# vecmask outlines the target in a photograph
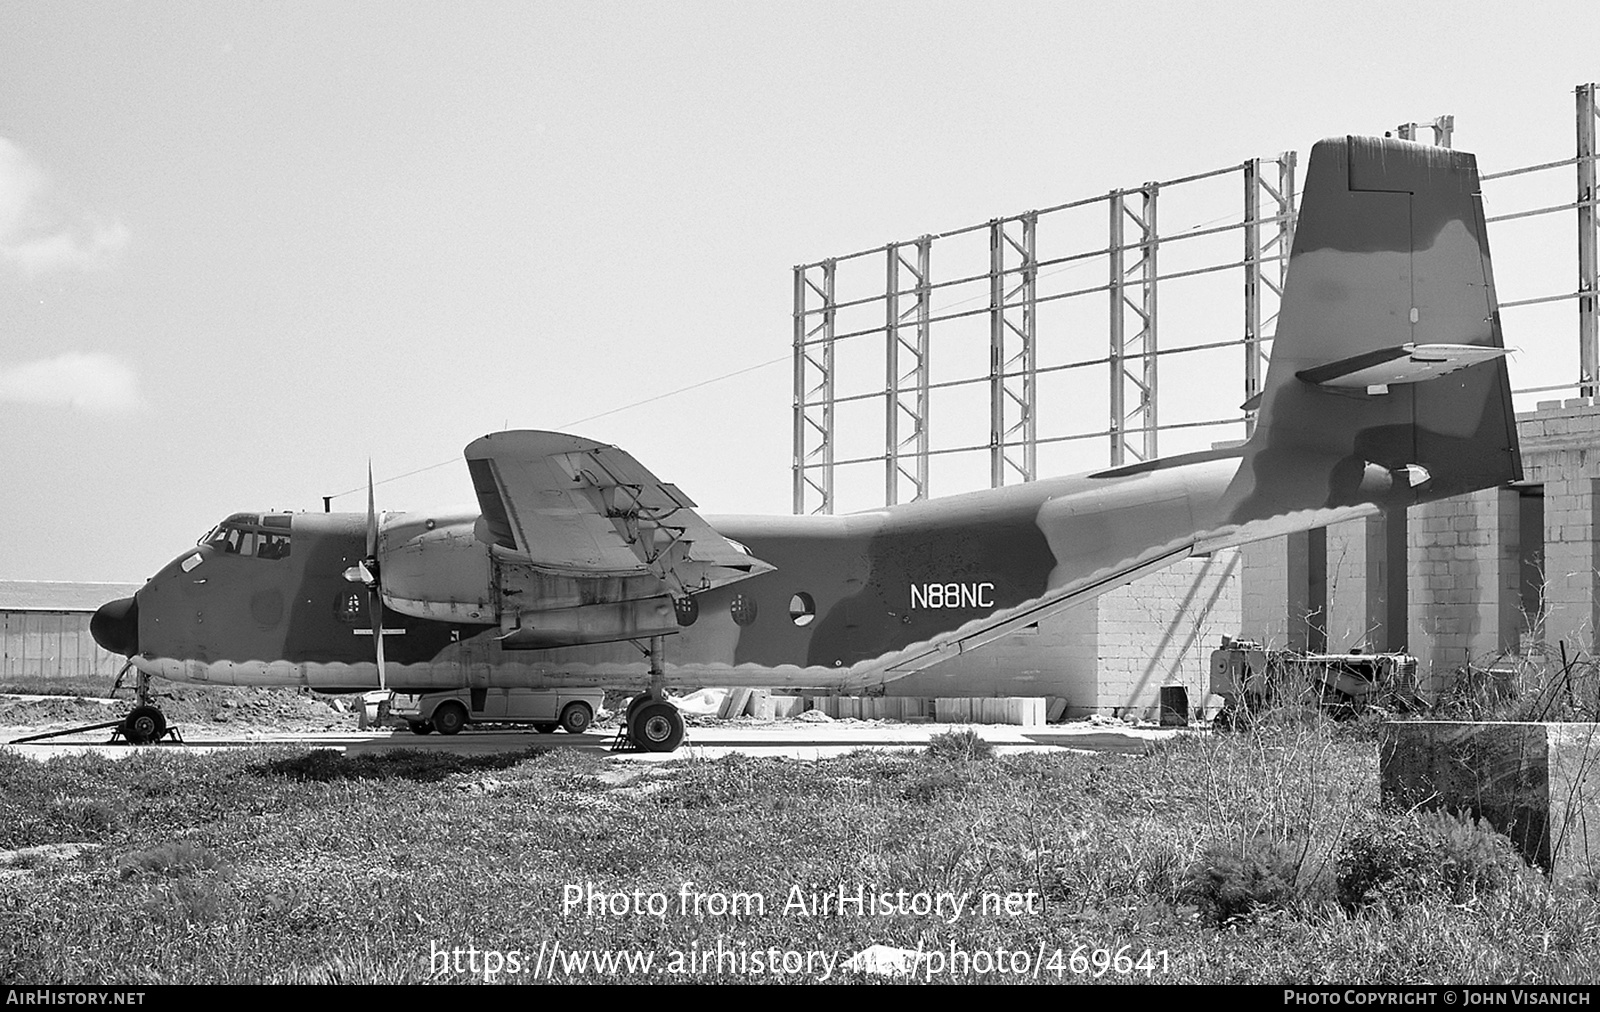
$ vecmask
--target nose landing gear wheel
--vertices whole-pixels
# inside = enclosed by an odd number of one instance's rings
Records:
[[[121,728],[122,733],[128,742],[138,745],[149,744],[157,741],[166,733],[167,727],[164,715],[160,709],[149,705],[142,705],[134,708],[123,721]]]
[[[631,708],[628,723],[629,735],[635,745],[644,751],[657,752],[672,752],[681,744],[686,730],[682,716],[672,703],[662,700],[654,700]]]

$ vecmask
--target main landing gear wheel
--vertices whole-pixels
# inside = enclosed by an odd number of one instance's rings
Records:
[[[562,711],[560,717],[560,727],[568,733],[575,735],[582,734],[592,721],[592,712],[587,704],[580,702],[574,702],[568,704]]]
[[[443,735],[454,735],[461,731],[466,724],[467,716],[465,709],[457,702],[446,702],[438,707],[434,712],[432,722],[436,731]]]
[[[664,700],[652,700],[630,708],[628,725],[629,737],[638,748],[652,752],[671,752],[679,746],[684,738],[685,728],[682,716],[673,704]]]
[[[164,715],[158,708],[150,705],[141,705],[135,707],[124,720],[121,727],[122,734],[130,743],[138,745],[154,743],[166,734],[167,727]]]

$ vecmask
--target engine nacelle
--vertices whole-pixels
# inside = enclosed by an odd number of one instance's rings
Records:
[[[504,634],[502,646],[509,649],[536,649],[643,638],[679,632],[676,611],[659,578],[647,572],[571,573],[544,568],[519,553],[494,545],[477,512],[445,514],[407,513],[385,518],[380,530],[379,557],[383,603],[396,612],[426,619],[467,624],[499,624]]]
[[[384,604],[398,612],[419,618],[470,624],[493,624],[499,620],[499,607],[493,579],[493,562],[488,544],[477,536],[479,514],[475,511],[446,514],[404,513],[384,520],[380,530],[378,555]]]

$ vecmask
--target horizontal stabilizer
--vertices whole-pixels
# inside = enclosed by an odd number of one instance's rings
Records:
[[[1483,362],[1497,360],[1508,354],[1511,349],[1474,345],[1408,343],[1358,355],[1295,373],[1300,380],[1316,385],[1338,388],[1363,389],[1427,381]]]

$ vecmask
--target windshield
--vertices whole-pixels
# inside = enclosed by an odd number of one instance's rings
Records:
[[[199,545],[211,547],[222,554],[261,559],[276,560],[290,556],[292,513],[258,514],[233,514],[214,528],[199,541]]]

